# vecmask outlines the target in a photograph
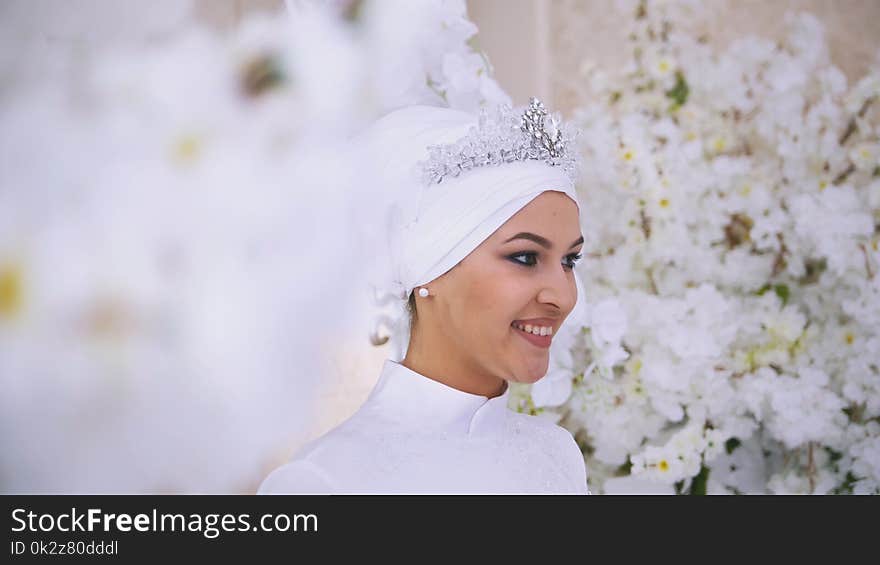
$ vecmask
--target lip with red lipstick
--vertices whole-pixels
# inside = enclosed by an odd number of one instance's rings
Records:
[[[512,329],[530,343],[538,347],[545,348],[549,348],[551,344],[553,334],[556,329],[555,324],[555,320],[550,318],[531,318],[533,319],[515,320],[511,325]],[[546,335],[537,335],[519,328],[518,326],[535,328],[546,327],[550,328],[550,332]]]

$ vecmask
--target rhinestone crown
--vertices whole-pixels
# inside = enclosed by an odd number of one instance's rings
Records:
[[[569,124],[562,124],[558,113],[549,115],[541,101],[533,97],[526,109],[514,109],[505,104],[489,109],[481,109],[478,124],[470,129],[465,137],[451,144],[428,146],[428,160],[419,162],[425,185],[438,184],[448,177],[456,177],[468,170],[479,167],[528,160],[542,160],[552,166],[560,166],[574,183],[577,172],[577,160],[575,146],[577,130]]]

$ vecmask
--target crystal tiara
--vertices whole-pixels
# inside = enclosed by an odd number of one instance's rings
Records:
[[[496,106],[493,110],[481,109],[478,125],[472,127],[464,138],[450,144],[432,145],[428,147],[428,159],[420,162],[423,182],[428,185],[441,183],[445,177],[458,177],[462,172],[479,167],[528,160],[541,160],[552,166],[560,166],[566,175],[574,182],[577,174],[577,157],[574,143],[578,132],[569,124],[562,124],[558,113],[549,116],[541,100],[532,97],[528,106],[516,110],[505,104]]]

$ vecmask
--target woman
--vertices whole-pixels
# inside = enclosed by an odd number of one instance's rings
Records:
[[[540,102],[534,98],[524,111],[503,107],[475,116],[449,109],[415,106],[398,110],[377,121],[363,139],[382,186],[399,193],[389,229],[394,289],[409,314],[403,338],[407,346],[402,361],[386,360],[377,383],[360,410],[339,426],[303,447],[293,460],[268,475],[258,493],[588,493],[583,455],[569,432],[547,420],[510,411],[508,382],[535,383],[548,372],[550,342],[576,304],[578,292],[574,266],[583,242],[574,183],[576,161],[572,145],[574,131],[547,114]]]

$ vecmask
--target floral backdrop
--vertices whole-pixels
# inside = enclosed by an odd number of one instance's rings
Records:
[[[880,488],[880,317],[880,145],[878,135],[880,76],[876,70],[851,86],[830,60],[821,24],[809,14],[788,14],[788,34],[781,43],[745,36],[716,53],[700,38],[677,33],[676,24],[701,15],[693,2],[633,2],[623,6],[633,15],[628,36],[629,64],[620,70],[586,66],[585,86],[596,102],[576,109],[572,117],[584,131],[585,172],[579,189],[587,206],[582,221],[590,253],[579,267],[592,306],[581,331],[558,358],[557,366],[519,406],[553,416],[575,433],[587,458],[591,488],[657,489],[661,483],[680,493],[877,493]]]
[[[314,414],[321,373],[314,355],[325,337],[363,322],[381,222],[389,194],[358,181],[367,168],[345,143],[372,119],[407,103],[435,104],[470,110],[511,100],[493,78],[489,59],[475,48],[476,30],[462,1],[290,2],[281,14],[255,14],[227,33],[205,28],[186,18],[187,2],[156,2],[142,25],[166,18],[172,31],[147,44],[81,47],[18,36],[21,29],[72,25],[66,15],[18,1],[1,8],[0,35],[10,46],[0,58],[0,450],[0,490],[7,492],[252,492]],[[615,70],[584,64],[583,86],[594,100],[566,115],[582,129],[585,258],[578,268],[587,298],[570,333],[554,337],[551,372],[533,387],[514,386],[511,407],[557,421],[573,432],[585,455],[592,492],[763,493],[877,493],[880,488],[880,276],[880,144],[878,138],[880,75],[875,71],[853,85],[832,65],[820,22],[808,14],[792,14],[783,43],[744,36],[721,52],[677,29],[689,18],[701,18],[698,3],[619,1],[616,6],[631,15],[632,29],[620,32],[631,63]]]

